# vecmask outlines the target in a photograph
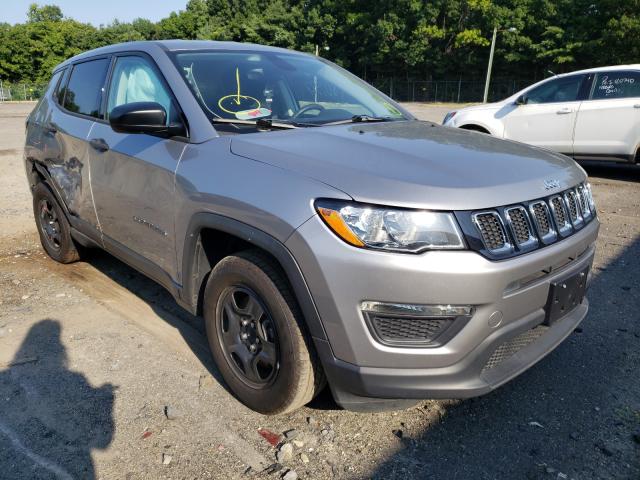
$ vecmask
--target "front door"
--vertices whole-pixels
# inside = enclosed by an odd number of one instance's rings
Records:
[[[574,75],[550,80],[525,93],[522,99],[524,103],[519,105],[505,116],[503,121],[505,126],[504,138],[515,140],[567,154],[573,154],[573,134],[577,112],[580,105],[579,94],[586,75]]]
[[[175,279],[176,261],[174,245],[174,173],[187,143],[148,134],[127,134],[114,132],[108,123],[96,123],[89,136],[92,155],[92,183],[95,203],[104,238],[105,246],[116,248],[125,247],[124,252],[133,256],[134,261],[147,261],[160,268],[171,277]],[[168,121],[174,120],[178,112],[177,106],[161,74],[151,59],[145,56],[132,54],[116,56],[108,92],[106,116],[116,107],[128,103],[151,101],[159,103],[166,109]]]

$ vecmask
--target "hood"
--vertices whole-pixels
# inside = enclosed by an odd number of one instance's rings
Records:
[[[459,113],[465,112],[475,112],[479,111],[488,112],[495,110],[499,110],[506,105],[512,104],[515,98],[516,97],[512,96],[498,102],[488,103],[480,103],[477,105],[469,105],[468,107],[456,108],[452,109]]]
[[[231,143],[232,153],[307,176],[345,192],[357,201],[386,205],[445,210],[461,210],[487,208],[543,197],[575,185],[586,178],[584,171],[572,160],[565,156],[519,143],[497,139],[485,134],[444,127],[421,121],[389,122],[304,128],[234,136]],[[544,182],[549,180],[556,180],[560,187],[546,191]]]
[[[498,110],[503,107],[507,104],[513,102],[509,102],[510,97],[507,99],[497,102],[483,104],[473,105],[457,109],[451,109],[457,112],[485,111]]]

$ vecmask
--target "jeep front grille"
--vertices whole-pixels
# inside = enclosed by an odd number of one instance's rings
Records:
[[[534,216],[538,229],[538,233],[542,236],[547,235],[550,230],[550,218],[549,220],[546,204],[542,202],[538,202],[532,205],[532,209]]]
[[[516,244],[521,247],[530,246],[538,242],[533,233],[526,211],[523,207],[518,206],[518,207],[509,208],[505,210],[505,214],[507,222],[511,229]]]
[[[570,218],[573,223],[577,218],[577,206],[573,192],[570,192],[566,194],[566,198],[568,206]]]
[[[546,244],[556,241],[557,235],[551,216],[550,209],[546,202],[542,201],[531,202],[530,209],[536,229],[538,235],[542,242]]]
[[[578,200],[578,196],[574,190],[568,190],[565,194],[565,198],[568,208],[570,220],[574,228],[577,228],[581,226],[583,222],[582,212]]]
[[[495,251],[507,247],[507,238],[500,218],[498,214],[494,212],[477,213],[474,217],[475,222],[482,236],[483,241],[487,248],[487,249]]]
[[[551,244],[570,235],[587,223],[596,218],[595,208],[591,207],[588,188],[584,184],[551,196],[514,205],[474,212],[455,212],[471,248],[492,259],[500,259],[518,255]]]
[[[584,220],[588,219],[591,215],[590,206],[587,189],[581,185],[576,190],[583,217]]]
[[[566,218],[565,211],[564,201],[563,201],[562,197],[556,196],[551,201],[552,209],[554,213],[554,217],[557,224],[563,226],[568,223]]]

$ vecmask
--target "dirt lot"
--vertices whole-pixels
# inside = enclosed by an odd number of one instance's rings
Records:
[[[21,159],[25,116],[33,105],[1,104],[0,109],[0,352],[0,478],[99,478],[103,479],[280,478],[289,468],[305,479],[421,478],[491,479],[498,478],[640,479],[640,232],[640,169],[631,166],[588,165],[602,225],[590,297],[592,309],[580,328],[567,341],[534,368],[492,394],[468,401],[425,401],[411,410],[378,414],[357,414],[339,410],[326,394],[307,407],[285,417],[264,417],[243,407],[225,389],[208,354],[200,320],[183,312],[163,289],[108,255],[97,251],[88,261],[62,267],[45,258],[37,241]],[[263,470],[276,462],[276,450],[258,433],[261,428],[277,433],[296,429],[292,459],[283,460],[283,469],[270,474]],[[413,107],[422,117],[440,121],[447,107]]]

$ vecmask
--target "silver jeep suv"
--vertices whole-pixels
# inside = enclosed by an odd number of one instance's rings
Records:
[[[53,259],[65,263],[76,261],[87,247],[101,247],[164,286],[186,310],[204,317],[211,352],[229,388],[249,407],[267,414],[288,412],[310,401],[328,383],[337,402],[347,409],[368,410],[400,408],[417,399],[467,397],[487,393],[532,366],[570,334],[587,313],[586,292],[599,224],[585,172],[568,157],[521,144],[419,121],[391,99],[334,64],[306,54],[256,45],[198,41],[162,41],[119,44],[83,53],[56,66],[47,91],[28,119],[24,165],[33,193],[34,212],[43,247]]]

